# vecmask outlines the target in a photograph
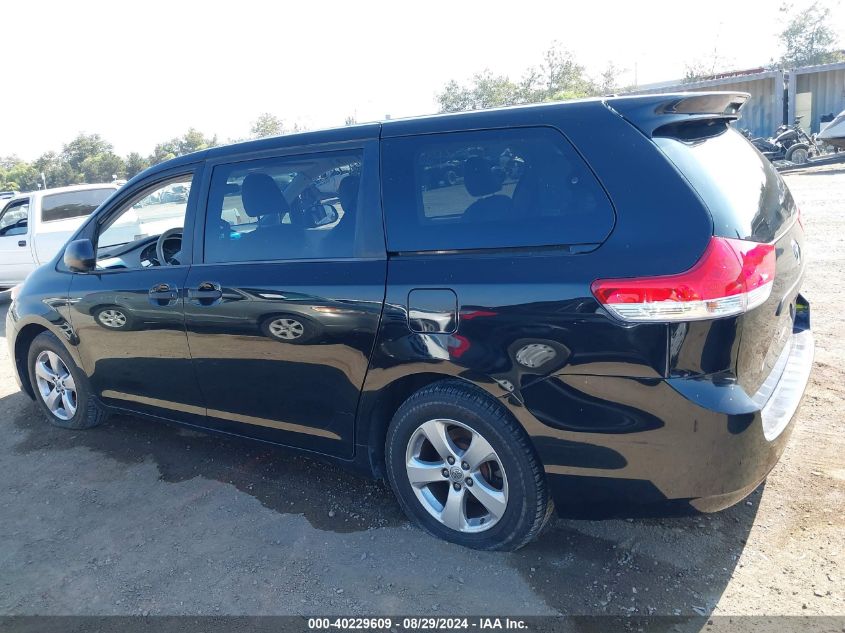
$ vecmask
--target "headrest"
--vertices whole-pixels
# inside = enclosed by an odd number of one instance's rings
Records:
[[[495,172],[492,162],[484,158],[475,156],[467,159],[464,165],[464,185],[469,194],[475,197],[485,196],[493,194],[500,190],[502,183],[502,179],[501,174]]]
[[[282,215],[290,210],[288,204],[272,177],[263,173],[251,173],[244,178],[241,188],[241,197],[244,209],[250,217],[259,217],[274,214]]]
[[[357,176],[348,175],[338,184],[337,194],[344,212],[354,212],[356,208],[358,198],[360,178]]]

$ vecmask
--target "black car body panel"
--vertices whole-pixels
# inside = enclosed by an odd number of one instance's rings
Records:
[[[781,178],[765,170],[757,190],[766,193],[758,214],[739,219],[717,204],[692,146],[670,125],[728,125],[744,97],[725,94],[691,108],[685,95],[586,101],[413,119],[286,136],[208,150],[152,168],[132,179],[75,237],[96,237],[98,222],[147,184],[182,172],[196,173],[187,203],[180,265],[111,272],[72,273],[57,259],[28,278],[10,312],[8,335],[24,388],[32,395],[21,360],[26,343],[39,326],[60,334],[104,405],[318,453],[371,474],[383,475],[384,434],[393,410],[416,389],[443,378],[460,379],[481,388],[504,405],[524,428],[542,462],[559,508],[601,504],[668,502],[683,509],[717,510],[741,499],[763,480],[784,448],[813,353],[809,337],[808,304],[798,293],[804,268],[802,228]],[[571,182],[591,187],[597,216],[604,223],[589,240],[575,230],[573,241],[510,247],[458,249],[409,249],[390,225],[413,204],[398,194],[411,172],[397,157],[416,156],[407,141],[434,142],[450,134],[527,129],[549,131],[578,175]],[[355,257],[227,263],[209,262],[203,236],[216,229],[205,217],[214,170],[220,165],[355,150],[363,153],[358,212],[369,218],[360,228]],[[680,274],[697,264],[714,234],[774,243],[778,252],[776,284],[766,304],[736,316],[686,322],[622,323],[607,312],[590,290],[595,279]],[[447,156],[421,159],[419,191],[438,199],[473,176],[469,161]],[[121,306],[132,316],[132,328],[108,332],[93,317],[106,304]],[[300,345],[273,338],[268,324],[290,316],[309,332]],[[525,166],[502,153],[500,182],[521,181]],[[722,142],[731,131],[708,129],[695,143]],[[789,371],[804,377],[797,394],[778,379]],[[153,299],[149,291],[163,282],[176,292],[172,299]],[[247,186],[239,181],[226,184],[234,192]],[[766,406],[777,399],[780,409],[766,413]]]

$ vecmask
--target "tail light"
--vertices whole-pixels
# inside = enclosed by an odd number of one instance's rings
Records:
[[[624,279],[603,279],[594,281],[591,288],[597,300],[615,316],[624,321],[637,322],[658,322],[700,320],[736,315],[763,304],[770,295],[775,275],[775,248],[773,244],[763,244],[719,237],[712,237],[704,253],[697,263],[686,272],[672,275]]]

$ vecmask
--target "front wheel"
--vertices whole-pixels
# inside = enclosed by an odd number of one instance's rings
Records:
[[[28,353],[28,370],[31,384],[38,404],[51,423],[59,427],[69,429],[81,429],[98,426],[107,416],[100,406],[92,399],[88,385],[87,378],[58,339],[52,333],[43,332],[33,340]]]
[[[433,535],[458,544],[481,550],[514,550],[528,543],[538,535],[551,513],[552,505],[548,496],[542,468],[525,433],[503,406],[474,386],[451,381],[428,386],[410,397],[397,411],[388,430],[386,445],[386,462],[389,479],[403,509],[412,521]]]

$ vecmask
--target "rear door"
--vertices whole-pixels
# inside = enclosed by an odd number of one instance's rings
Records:
[[[13,285],[21,281],[33,270],[35,266],[29,242],[31,213],[30,208],[31,199],[27,197],[14,200],[8,203],[0,216],[0,286]]]
[[[208,410],[208,425],[216,429],[342,457],[352,456],[355,413],[379,323],[384,298],[386,267],[378,192],[378,143],[376,139],[362,143],[324,147],[318,152],[301,152],[232,162],[226,158],[209,165],[210,181],[205,212],[205,227],[197,242],[196,259],[186,281],[185,319],[193,362]]]

